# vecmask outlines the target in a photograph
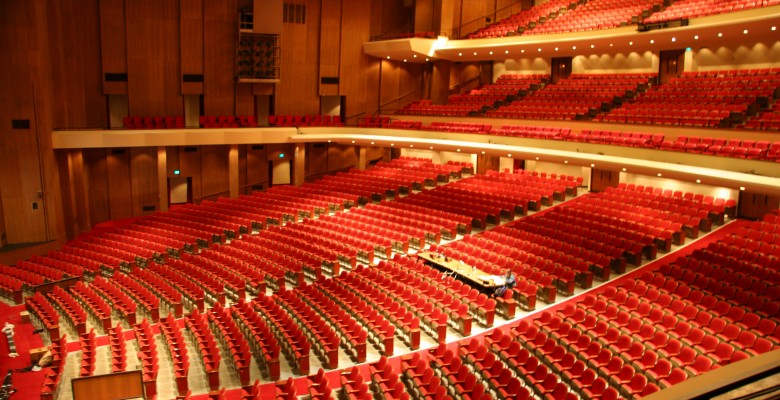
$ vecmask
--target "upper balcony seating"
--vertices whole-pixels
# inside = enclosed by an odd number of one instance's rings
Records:
[[[570,0],[551,0],[521,11],[509,17],[499,21],[474,33],[468,35],[469,39],[489,38],[519,35],[527,29],[534,27],[562,13],[565,13],[572,3]]]
[[[278,115],[272,115],[268,117],[268,122],[270,126],[285,127],[294,127],[317,126],[321,127],[338,126],[344,126],[340,116],[336,115]]]
[[[757,112],[762,102],[766,104],[777,96],[780,85],[780,69],[757,69],[753,70],[737,70],[685,72],[679,77],[670,79],[667,83],[653,87],[648,91],[638,96],[635,100],[596,118],[600,121],[620,123],[670,125],[702,127],[735,127],[744,122],[747,114]]]
[[[480,114],[507,101],[511,101],[518,97],[526,96],[530,92],[537,90],[550,79],[548,74],[505,74],[498,77],[495,83],[483,85],[464,94],[451,95],[445,105],[432,104],[430,100],[422,100],[408,104],[396,112],[397,114],[412,115],[466,116]]]
[[[774,101],[769,108],[763,111],[758,115],[750,118],[743,128],[748,129],[757,130],[780,131],[780,101]]]
[[[672,3],[662,11],[653,14],[644,20],[645,24],[685,19],[689,19],[745,10],[756,8],[780,5],[780,0],[679,0]]]
[[[542,24],[538,24],[533,28],[523,32],[530,35],[585,31],[600,29],[606,29],[635,24],[641,20],[643,16],[648,15],[663,4],[663,0],[590,0]]]
[[[533,92],[525,97],[487,112],[486,115],[492,117],[538,119],[555,119],[562,120],[591,119],[605,107],[612,107],[616,104],[616,100],[621,100],[634,95],[639,91],[644,90],[656,74],[647,73],[630,74],[573,74],[568,78],[562,79],[555,84],[547,85],[543,89]]]
[[[150,117],[134,116],[123,117],[123,129],[181,129],[185,128],[185,121],[183,116]]]
[[[227,128],[250,127],[257,127],[257,122],[255,116],[252,115],[248,116],[241,115],[243,116],[199,116],[199,123],[202,128]]]

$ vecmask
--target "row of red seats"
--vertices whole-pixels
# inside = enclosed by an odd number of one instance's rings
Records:
[[[34,272],[29,271],[13,266],[0,265],[0,274],[5,277],[16,279],[22,282],[22,287],[29,287],[37,285],[44,283],[45,279],[44,277]]]
[[[40,396],[41,400],[52,400],[58,396],[60,388],[60,383],[63,373],[65,360],[68,354],[68,348],[65,334],[60,337],[53,337],[51,345],[49,349],[52,355],[52,362],[50,366],[44,369],[45,373],[41,389]]]
[[[35,292],[32,296],[25,298],[25,309],[29,312],[31,317],[47,332],[50,338],[55,338],[59,336],[59,315],[49,301],[39,292]]]
[[[158,325],[165,343],[169,360],[173,366],[173,376],[178,394],[182,396],[189,392],[188,376],[189,372],[189,358],[186,343],[183,337],[181,327],[170,313],[166,318],[161,319]]]
[[[280,116],[272,115],[268,117],[269,126],[286,127],[294,127],[317,126],[321,127],[338,126],[344,126],[340,116],[336,115],[278,115]]]
[[[199,268],[205,271],[209,271],[218,281],[221,281],[225,289],[225,295],[233,299],[245,298],[246,290],[247,282],[259,279],[262,277],[257,275],[249,267],[241,268],[237,266],[230,265],[227,261],[233,261],[228,257],[223,257],[221,252],[216,251],[212,251],[213,248],[202,251],[198,257],[191,257],[186,255],[182,258]]]
[[[554,0],[538,4],[528,9],[519,12],[488,26],[468,35],[470,39],[501,37],[509,35],[522,34],[527,28],[531,28],[540,23],[544,23],[547,19],[557,15],[570,6],[571,2],[567,0]]]
[[[156,341],[152,330],[148,320],[144,319],[141,323],[137,324],[133,328],[138,346],[137,354],[141,365],[142,379],[145,395],[152,397],[157,394],[157,387],[156,383],[159,370]]]
[[[644,20],[644,23],[654,23],[684,19],[689,19],[702,17],[710,15],[718,15],[724,13],[733,12],[762,7],[766,7],[780,4],[780,0],[717,0],[713,1],[699,0],[681,0],[673,3],[661,11],[653,14]]]
[[[277,231],[269,234],[262,233],[257,237],[246,238],[241,242],[237,242],[238,247],[246,244],[245,251],[249,258],[244,260],[256,267],[260,266],[266,275],[266,280],[276,279],[276,282],[268,282],[273,287],[280,287],[285,280],[294,286],[302,282],[304,276],[309,276],[315,279],[321,275],[324,264],[339,264],[339,258],[336,252],[323,249],[303,240],[290,238],[281,234]],[[266,264],[264,260],[275,264]],[[270,274],[274,278],[269,278]]]
[[[127,368],[127,351],[123,328],[120,323],[108,331],[109,349],[111,356],[111,372],[113,373],[124,372]]]
[[[97,329],[102,329],[102,332],[107,333],[111,326],[111,308],[93,289],[91,285],[89,286],[83,283],[83,281],[79,281],[75,285],[70,287],[71,294],[79,302],[81,306],[100,322]]]
[[[611,0],[609,1],[595,1],[577,5],[572,9],[523,33],[526,34],[544,34],[585,31],[600,29],[608,29],[637,23],[644,15],[652,12],[654,8],[664,5],[662,0]]]
[[[96,276],[91,285],[92,289],[108,302],[121,318],[125,319],[130,325],[136,324],[136,312],[137,304],[126,294],[109,280],[101,276]]]
[[[158,116],[127,116],[122,119],[124,129],[181,129],[185,128],[185,121],[183,116],[164,116],[166,117]]]
[[[82,335],[86,333],[86,329],[87,315],[85,310],[79,305],[74,297],[68,292],[60,286],[55,286],[47,295],[53,304],[73,327],[78,335]]]
[[[250,368],[252,356],[247,339],[241,332],[238,326],[231,316],[230,308],[214,307],[207,314],[210,327],[215,336],[230,353],[231,356],[228,360],[238,373],[239,380],[243,386],[249,385],[250,381]]]
[[[745,140],[691,136],[679,136],[674,141],[668,140],[661,143],[659,148],[663,150],[676,151],[680,151],[699,154],[706,154],[724,157],[731,157],[752,159],[773,161],[777,161],[780,156],[780,142],[758,141],[747,139]]]
[[[263,295],[254,299],[251,303],[255,310],[266,320],[269,327],[279,342],[282,352],[284,352],[290,361],[295,372],[302,375],[309,375],[310,367],[309,353],[311,348],[311,344],[297,324],[285,310],[280,305],[276,303],[273,297]]]
[[[249,343],[252,353],[257,361],[261,370],[267,374],[271,380],[275,381],[280,378],[280,366],[279,361],[280,348],[277,340],[271,329],[261,316],[250,303],[240,302],[230,308],[233,317],[240,330]]]
[[[22,293],[22,289],[24,282],[14,277],[5,275],[0,275],[0,295],[9,299],[15,304],[20,304],[23,300]]]
[[[57,271],[61,271],[63,273],[63,277],[74,277],[83,276],[85,268],[79,264],[74,262],[57,260],[47,256],[33,255],[27,262],[44,265]],[[38,267],[35,266],[25,267],[24,268],[30,271],[36,271]],[[21,262],[17,265],[21,267]],[[86,268],[92,268],[91,266]]]
[[[203,288],[204,296],[204,300],[209,304],[217,304],[224,305],[226,293],[226,281],[211,271],[211,265],[205,266],[205,261],[201,261],[198,257],[189,256],[188,259],[179,259],[173,260],[170,264],[170,268],[180,274],[187,280],[191,281],[197,286]],[[232,280],[231,285],[235,286],[239,282],[236,280]]]
[[[199,116],[199,123],[202,128],[227,128],[250,127],[257,127],[257,122],[255,116],[251,115],[243,115],[239,116]]]
[[[324,366],[330,369],[337,369],[339,357],[338,352],[341,341],[339,336],[336,331],[324,318],[316,309],[299,297],[298,291],[294,292],[281,288],[275,294],[273,298],[275,302],[291,316],[302,330],[303,334],[308,338],[314,352],[322,361]],[[362,345],[365,346],[365,336],[362,340]]]
[[[220,387],[219,369],[221,361],[220,347],[216,343],[214,335],[209,327],[209,320],[206,314],[194,309],[191,313],[184,318],[184,324],[191,339],[197,346],[201,356],[200,359],[207,376],[207,381],[210,391],[217,391]]]
[[[150,263],[147,270],[153,274],[152,277],[159,283],[164,282],[176,288],[177,291],[181,293],[182,301],[188,303],[190,309],[196,308],[200,311],[205,311],[205,290],[194,282],[181,274],[175,269],[168,265]]]
[[[167,308],[169,312],[174,314],[177,318],[181,317],[183,312],[182,299],[182,294],[176,288],[149,269],[144,269],[138,268],[133,271],[130,277],[154,293]]]
[[[235,293],[236,297],[241,297],[247,290],[252,294],[264,292],[266,288],[266,273],[255,265],[248,262],[250,255],[234,246],[213,246],[212,248],[200,253],[218,264],[224,265],[243,282],[245,287],[230,287]]]
[[[28,261],[20,261],[16,268],[20,271],[25,271],[29,274],[37,276],[49,281],[57,281],[61,280],[66,276],[63,270],[59,270],[53,267]],[[43,283],[37,279],[30,277],[38,284]],[[17,274],[23,276],[27,274]]]
[[[159,310],[160,306],[160,299],[157,295],[137,281],[127,275],[121,273],[117,273],[112,278],[112,280],[119,288],[130,296],[136,304],[141,306],[145,313],[152,322],[156,322],[159,318],[160,314]]]

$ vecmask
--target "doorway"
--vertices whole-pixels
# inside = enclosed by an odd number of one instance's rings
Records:
[[[169,207],[172,205],[192,203],[192,177],[175,176],[168,178]]]

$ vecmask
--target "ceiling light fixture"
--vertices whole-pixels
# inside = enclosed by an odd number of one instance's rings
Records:
[[[512,154],[510,153],[509,152],[508,157],[512,157]]]
[[[671,41],[674,42],[676,42],[676,37],[672,37]]]
[[[701,181],[700,179],[696,179],[696,182],[697,184],[702,182]]]
[[[650,44],[654,44],[654,39],[651,39],[650,42]]]
[[[722,33],[718,33],[718,37],[723,37],[723,34]]]
[[[699,38],[698,34],[697,36],[696,34],[694,37],[695,40],[698,40]]]
[[[508,54],[509,52],[509,50],[505,50],[505,54]]]
[[[461,149],[457,149],[457,152],[461,152]]]
[[[386,57],[389,61],[391,57],[389,56]]]
[[[738,189],[741,191],[745,191],[747,189],[743,186],[742,186]]]
[[[749,31],[746,29],[744,31],[743,29],[743,34],[747,35]]]
[[[459,51],[458,56],[462,56],[462,52],[461,54]]]
[[[624,172],[628,171],[627,170],[627,168],[623,167],[622,170]]]
[[[657,173],[658,178],[659,177],[662,177],[662,173]]]
[[[591,44],[590,47],[591,49],[595,48],[595,44]]]

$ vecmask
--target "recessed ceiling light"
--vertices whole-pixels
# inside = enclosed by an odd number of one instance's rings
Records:
[[[521,53],[524,53],[525,52],[524,48],[522,51],[521,49]]]
[[[476,56],[477,54],[477,52],[474,52],[473,55]]]
[[[590,46],[591,49],[595,48],[595,46],[596,45],[592,44]]]
[[[391,57],[389,56],[385,57],[389,60]]]
[[[676,42],[676,37],[674,37],[670,40],[673,42]]]
[[[658,178],[659,177],[662,177],[662,173],[657,173]]]
[[[461,152],[461,149],[457,149],[457,152]]]
[[[746,29],[744,31],[743,29],[743,34],[747,35],[749,31]]]
[[[633,44],[632,40],[631,42],[630,40],[629,45],[632,46]]]
[[[404,59],[403,62],[406,63],[407,61],[407,59]]]
[[[627,170],[627,168],[623,167],[622,170],[624,172],[628,171]]]
[[[694,37],[695,40],[698,40],[699,38],[698,34],[697,36],[696,34]]]
[[[654,44],[654,40],[652,38],[650,41],[650,44]]]
[[[328,143],[331,143],[331,140],[328,140]]]
[[[509,52],[509,50],[505,50],[505,54],[508,54]]]
[[[555,47],[554,50],[557,51],[560,49],[557,47]]]
[[[568,164],[568,161],[566,160],[563,162],[566,164]]]
[[[391,143],[391,146],[394,146],[394,143]]]
[[[591,168],[595,168],[595,164],[591,163],[590,166]]]
[[[490,51],[489,54],[492,55],[493,55],[493,51]]]
[[[510,153],[509,152],[508,157],[512,157],[512,154]]]
[[[722,37],[724,35],[722,33],[718,33],[718,37]]]
[[[613,47],[613,44],[611,43],[610,42],[609,47]]]
[[[428,148],[432,150],[433,148],[433,146],[431,146]]]
[[[536,161],[537,160],[541,159],[539,157],[535,157]]]
[[[417,55],[415,54],[414,53],[413,58],[417,58]]]
[[[747,189],[743,186],[742,186],[738,189],[741,191],[745,191]]]
[[[414,147],[413,144],[410,144],[410,148],[413,148]]]
[[[427,62],[430,60],[427,58],[424,60]]]
[[[350,142],[354,144],[355,142],[355,140],[353,140]]]
[[[485,153],[485,151],[483,151],[480,153],[484,155]]]
[[[540,48],[538,48],[538,52],[541,52],[543,50]]]
[[[458,56],[462,56],[462,53],[458,53]]]
[[[771,29],[771,31],[776,31],[776,26],[772,26]]]
[[[572,46],[572,49],[575,50],[576,50],[576,46]]]
[[[701,180],[700,179],[696,179],[696,183],[701,183]]]

